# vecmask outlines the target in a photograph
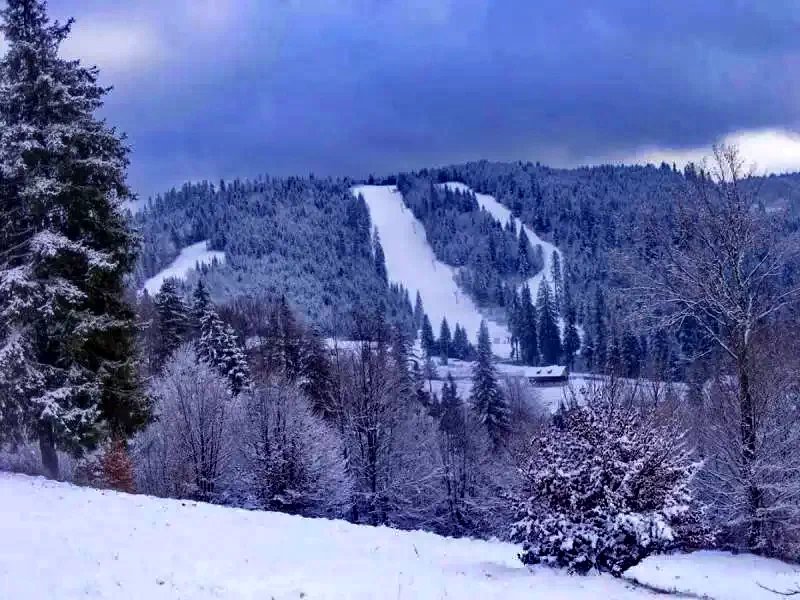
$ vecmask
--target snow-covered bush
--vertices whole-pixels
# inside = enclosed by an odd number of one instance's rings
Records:
[[[601,393],[590,399],[587,405],[574,407],[559,415],[551,425],[532,441],[530,459],[525,474],[525,501],[521,504],[519,521],[515,524],[513,538],[523,543],[521,558],[526,564],[543,564],[564,567],[581,575],[595,569],[618,575],[650,554],[702,542],[703,533],[699,523],[699,511],[691,496],[690,484],[697,469],[676,421],[658,407],[645,406],[627,397],[624,401],[616,394]]]
[[[340,517],[351,498],[352,484],[347,472],[341,439],[322,418],[313,414],[309,401],[296,385],[280,380],[260,385],[252,391],[242,394],[243,404],[236,435],[237,456],[236,477],[231,487],[230,494],[239,498],[233,501],[260,508],[310,516]]]

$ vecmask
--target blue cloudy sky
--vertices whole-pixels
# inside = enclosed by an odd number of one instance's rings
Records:
[[[347,174],[357,176],[481,158],[538,160],[555,165],[697,158],[720,139],[735,140],[762,172],[800,168],[800,73],[800,3],[796,0],[689,0],[653,1],[539,0],[50,0],[51,13],[56,17],[75,16],[78,22],[64,52],[99,64],[105,81],[116,86],[105,111],[110,120],[128,132],[133,149],[131,181],[143,196],[190,179],[273,174]]]

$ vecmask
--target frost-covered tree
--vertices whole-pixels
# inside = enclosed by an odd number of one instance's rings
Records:
[[[439,350],[440,356],[444,365],[447,365],[447,361],[450,356],[452,356],[452,347],[451,332],[446,317],[442,321],[440,329],[439,342]]]
[[[562,346],[564,358],[564,361],[571,369],[574,364],[576,353],[581,349],[581,342],[576,323],[576,316],[574,307],[570,306],[566,309],[566,315],[563,336]]]
[[[618,576],[650,554],[684,546],[701,545],[708,540],[699,521],[700,513],[689,488],[697,469],[686,443],[686,434],[669,412],[643,404],[617,381],[589,392],[586,405],[573,407],[561,414],[552,425],[533,438],[529,451],[530,461],[525,471],[525,499],[520,508],[520,518],[514,528],[513,538],[523,543],[522,561],[528,564],[544,564],[563,567],[580,574],[596,569]]]
[[[415,329],[415,333],[419,332],[422,326],[424,318],[425,313],[423,303],[420,292],[417,290],[413,313],[413,317]]]
[[[764,544],[764,497],[768,490],[760,484],[757,469],[761,447],[762,404],[758,401],[752,379],[759,366],[755,346],[759,333],[773,327],[781,318],[788,319],[800,299],[800,287],[786,274],[795,270],[800,249],[796,234],[789,235],[785,212],[765,212],[757,194],[759,188],[744,173],[742,160],[736,147],[715,148],[715,166],[708,176],[693,178],[684,189],[685,199],[678,204],[675,227],[665,228],[655,216],[641,229],[648,251],[646,269],[631,255],[624,264],[630,283],[629,292],[633,313],[655,329],[676,331],[689,324],[699,332],[706,348],[712,348],[725,358],[724,366],[736,379],[738,427],[728,431],[736,435],[735,452],[729,455],[730,466],[746,484],[736,488],[741,504],[748,509],[738,517],[741,538],[746,547],[756,550]]]
[[[564,282],[560,254],[555,250],[553,250],[551,258],[551,278],[553,285],[553,300],[557,314],[561,315],[564,309],[564,298],[565,294],[564,287]]]
[[[136,380],[135,316],[123,296],[125,276],[133,270],[136,244],[121,204],[131,196],[125,179],[129,152],[122,135],[95,116],[109,90],[97,84],[98,69],[58,57],[60,45],[69,35],[72,21],[50,23],[42,0],[10,0],[0,14],[0,29],[9,47],[0,64],[0,212],[3,216],[0,237],[0,354],[9,364],[0,383],[1,428],[23,425],[24,435],[38,438],[46,471],[54,477],[58,474],[56,447],[76,453],[94,445],[110,431],[128,436],[147,420],[147,407]],[[14,389],[13,397],[3,390]]]
[[[375,267],[377,275],[383,282],[388,283],[388,276],[384,251],[380,239],[380,235],[376,226],[373,233],[373,248]]]
[[[533,266],[534,262],[532,255],[532,248],[524,227],[521,228],[518,240],[517,263],[517,272],[521,278],[528,278],[533,274],[534,268]]]
[[[540,342],[538,331],[539,325],[539,319],[536,308],[533,303],[529,286],[526,283],[522,288],[518,307],[519,313],[515,321],[519,330],[518,336],[519,340],[521,360],[524,364],[531,365],[539,364],[540,356],[539,346]]]
[[[538,330],[538,339],[543,363],[547,365],[554,365],[560,361],[562,352],[561,343],[561,337],[558,324],[558,315],[549,284],[546,279],[542,279],[539,288],[537,300]]]
[[[428,357],[435,355],[436,346],[436,342],[430,320],[427,314],[424,314],[422,324],[420,336],[421,336],[421,342],[422,348]]]
[[[191,330],[191,326],[188,309],[174,279],[166,279],[156,296],[154,300],[158,317],[158,331],[157,354],[160,366],[164,364],[169,358],[188,338]]]
[[[237,408],[227,380],[210,365],[200,358],[192,345],[188,344],[178,349],[166,364],[162,374],[152,382],[151,393],[155,400],[156,421],[136,438],[137,489],[150,494],[175,497],[189,497],[207,500],[215,499],[220,483],[229,470],[235,450],[233,428]]]
[[[262,384],[242,396],[243,410],[237,429],[238,458],[233,493],[242,496],[241,501],[250,506],[302,515],[336,517],[343,516],[345,508],[351,499],[352,483],[347,472],[343,442],[322,418],[314,415],[308,400],[297,385],[280,380]]]
[[[200,320],[200,337],[197,343],[197,352],[200,357],[212,366],[230,382],[232,393],[237,394],[251,386],[250,372],[245,351],[240,345],[233,329],[222,321],[213,307],[209,305]]]
[[[466,330],[458,323],[456,324],[453,336],[451,352],[453,357],[463,360],[468,360],[471,350]]]
[[[478,335],[477,356],[473,368],[472,379],[471,404],[480,422],[486,429],[494,444],[499,446],[510,427],[509,420],[509,410],[501,389],[498,383],[491,346],[491,342],[487,325],[482,321]]]

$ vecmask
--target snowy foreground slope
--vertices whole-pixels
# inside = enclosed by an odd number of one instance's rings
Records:
[[[193,269],[199,264],[211,264],[215,258],[219,262],[225,262],[225,252],[208,250],[208,241],[202,241],[184,248],[176,259],[166,268],[145,282],[143,289],[146,289],[149,295],[153,296],[160,290],[163,283],[166,279],[173,278],[182,279],[186,277],[187,273]]]
[[[395,186],[376,186],[365,185],[353,187],[353,193],[363,195],[369,209],[373,225],[378,229],[386,259],[387,272],[391,281],[401,283],[408,289],[413,303],[417,290],[421,294],[425,309],[431,321],[434,331],[438,333],[442,318],[446,316],[452,329],[459,322],[466,330],[471,340],[475,341],[482,317],[477,307],[470,297],[457,286],[454,279],[454,268],[437,260],[427,239],[424,227],[404,204],[402,195]],[[505,326],[489,321],[488,324],[494,352],[502,357],[510,355],[509,332]]]
[[[517,548],[510,544],[441,538],[432,534],[357,526],[338,521],[316,520],[81,488],[37,478],[0,473],[0,598],[22,600],[97,598],[162,600],[167,599],[390,599],[627,600],[661,597],[608,576],[573,577],[547,568],[528,572],[515,558]],[[667,584],[703,584],[699,590],[719,600],[775,598],[754,584],[756,579],[771,587],[789,586],[794,580],[784,563],[706,553],[695,567],[692,557],[663,557],[640,567],[645,580],[648,572],[662,575]],[[735,584],[714,580],[718,575],[735,576]],[[673,567],[679,578],[669,576]]]

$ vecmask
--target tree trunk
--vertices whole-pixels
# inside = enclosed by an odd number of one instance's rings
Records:
[[[46,476],[52,479],[58,479],[59,475],[59,468],[58,457],[55,445],[55,436],[53,430],[52,425],[48,424],[41,424],[38,433],[42,464],[44,468]]]
[[[742,456],[743,464],[744,478],[747,483],[748,520],[747,533],[747,544],[749,550],[757,550],[760,545],[761,535],[761,525],[759,513],[762,503],[762,492],[754,478],[753,468],[756,456],[756,439],[754,405],[749,375],[747,357],[742,355],[737,365],[739,382]]]

